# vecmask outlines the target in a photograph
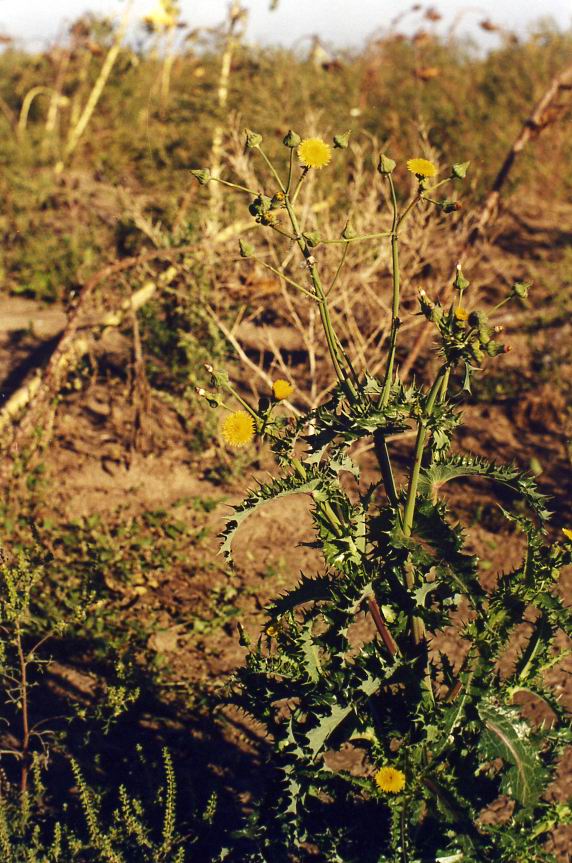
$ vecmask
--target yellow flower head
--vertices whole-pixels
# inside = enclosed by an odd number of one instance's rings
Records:
[[[298,158],[302,165],[309,168],[321,169],[330,163],[331,157],[331,149],[329,145],[320,138],[309,138],[301,141],[297,149]]]
[[[170,10],[169,4],[162,2],[158,2],[156,6],[144,17],[144,23],[151,29],[156,31],[173,28],[176,24],[177,20],[174,10]]]
[[[274,398],[279,401],[289,398],[292,394],[294,390],[294,386],[287,381],[283,379],[277,379],[272,386]]]
[[[437,168],[433,162],[422,158],[415,158],[407,161],[407,169],[418,177],[434,177],[437,173]]]
[[[571,529],[563,528],[562,531],[567,539],[570,541],[572,541],[572,531]]]
[[[398,794],[405,786],[405,776],[403,772],[394,768],[385,766],[380,768],[376,773],[374,777],[375,782],[379,789],[384,792]]]
[[[239,410],[228,415],[222,424],[221,431],[224,440],[230,447],[239,448],[245,446],[250,443],[254,436],[255,432],[254,422],[251,416],[245,411]]]
[[[456,308],[454,313],[457,320],[463,322],[468,320],[469,314],[467,310],[461,307]]]

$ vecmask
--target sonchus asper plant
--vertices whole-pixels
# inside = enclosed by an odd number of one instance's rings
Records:
[[[264,503],[293,493],[309,495],[317,543],[323,555],[323,572],[306,576],[269,606],[266,626],[236,678],[237,701],[267,730],[273,743],[275,782],[243,833],[247,846],[240,859],[255,861],[319,860],[370,863],[445,863],[543,861],[556,859],[545,849],[552,830],[570,819],[570,808],[547,793],[563,750],[570,742],[570,729],[562,704],[546,682],[546,672],[559,661],[554,639],[570,626],[570,612],[555,588],[561,569],[572,561],[572,531],[565,531],[560,542],[546,543],[547,504],[531,478],[515,468],[451,451],[451,438],[460,421],[459,395],[486,362],[507,350],[486,311],[471,304],[468,279],[457,265],[451,301],[443,305],[420,291],[419,311],[434,327],[439,368],[428,387],[400,382],[396,360],[401,317],[399,247],[403,224],[416,207],[432,206],[447,214],[460,207],[454,199],[439,197],[442,186],[463,181],[469,164],[459,162],[440,180],[435,163],[419,157],[406,162],[417,191],[400,207],[394,183],[395,162],[383,153],[377,166],[391,206],[388,230],[359,236],[348,223],[338,239],[323,238],[318,231],[305,231],[296,203],[308,173],[328,167],[335,150],[348,147],[349,134],[335,136],[333,145],[289,131],[283,142],[290,154],[284,175],[263,150],[262,136],[247,129],[246,144],[268,167],[268,184],[262,192],[210,176],[209,171],[193,171],[200,183],[220,182],[249,196],[249,210],[255,221],[298,250],[305,277],[271,267],[242,239],[240,255],[259,260],[318,311],[336,383],[327,402],[297,418],[286,420],[276,408],[294,392],[289,381],[279,380],[257,406],[249,403],[232,385],[227,374],[209,367],[211,389],[198,391],[214,406],[228,410],[221,434],[230,446],[241,447],[262,435],[270,442],[282,471],[280,476],[250,492],[225,525],[223,551],[230,558],[234,532]],[[389,244],[392,276],[392,321],[383,376],[356,371],[333,324],[320,259],[320,245],[339,243],[342,258],[334,283],[353,243],[376,239]],[[446,483],[464,477],[482,477],[506,491],[498,504],[511,529],[521,533],[525,547],[522,562],[486,590],[479,577],[479,559],[467,549],[464,531],[441,493]],[[379,465],[379,480],[363,489],[351,445],[372,437]],[[416,439],[403,485],[394,478],[390,437],[414,428]],[[525,618],[529,622],[526,642],[509,668],[503,660]],[[528,722],[517,705],[525,698],[536,703],[544,717],[541,725]],[[525,297],[530,285],[516,282],[506,300]],[[447,651],[440,634],[455,631],[456,649]],[[485,811],[498,799],[506,801],[495,820]],[[505,500],[525,502],[512,508]]]

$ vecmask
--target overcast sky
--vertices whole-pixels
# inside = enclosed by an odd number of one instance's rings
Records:
[[[396,15],[409,9],[415,0],[279,0],[277,11],[270,12],[270,0],[243,0],[243,5],[250,9],[249,38],[255,40],[278,42],[289,46],[304,35],[318,33],[323,40],[343,46],[357,45],[370,33],[388,23]],[[431,4],[442,13],[446,24],[451,24],[457,15],[463,13],[459,28],[461,32],[478,32],[484,45],[494,45],[498,36],[484,34],[477,29],[478,22],[485,18],[523,34],[531,22],[543,17],[552,17],[563,29],[572,26],[572,0],[476,0],[432,0]],[[122,0],[0,0],[0,31],[22,39],[35,49],[58,35],[65,22],[70,22],[86,11],[119,14],[124,7]],[[220,23],[228,7],[228,0],[181,0],[184,18],[193,28]],[[138,20],[156,4],[156,0],[133,0],[133,20]],[[410,27],[419,26],[419,16],[410,15]]]

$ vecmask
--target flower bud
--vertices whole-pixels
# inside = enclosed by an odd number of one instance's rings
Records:
[[[300,136],[295,132],[293,130],[289,130],[283,140],[283,144],[287,147],[294,149],[300,144],[302,140]]]
[[[240,238],[239,242],[239,246],[240,256],[244,258],[247,258],[251,256],[255,253],[255,249],[253,245],[246,241]]]
[[[211,408],[216,409],[222,404],[222,400],[217,394],[211,393],[207,391],[204,388],[196,386],[195,390],[196,394],[201,398],[205,399]]]
[[[460,202],[448,199],[444,200],[439,202],[439,206],[441,210],[445,213],[450,213],[455,212],[463,208]]]
[[[477,310],[475,310],[470,313],[468,320],[471,327],[476,327],[478,328],[487,324],[487,318],[484,312]]]
[[[483,361],[485,356],[482,350],[478,340],[472,340],[469,345],[469,349],[471,357],[476,363],[480,365]]]
[[[250,149],[258,147],[261,143],[263,139],[261,135],[247,128],[244,130],[245,136],[245,144],[246,148]]]
[[[309,247],[313,248],[318,245],[321,241],[321,236],[319,231],[308,232],[303,234],[303,237]]]
[[[261,224],[267,226],[273,226],[278,222],[280,214],[275,211],[271,211],[261,214],[256,220]]]
[[[380,174],[384,175],[388,175],[392,173],[396,166],[396,162],[392,159],[386,155],[382,153],[379,158],[377,169]]]
[[[478,329],[478,335],[481,345],[485,346],[491,341],[492,337],[493,330],[488,324],[482,324]]]
[[[470,281],[465,278],[462,272],[461,265],[462,264],[458,263],[456,269],[456,274],[454,282],[454,288],[459,291],[463,291],[470,285]]]
[[[345,240],[350,240],[356,237],[357,233],[355,229],[349,220],[348,220],[341,234],[341,238]]]
[[[512,287],[511,295],[524,299],[528,297],[528,291],[532,284],[527,282],[515,282]]]
[[[470,163],[469,161],[461,163],[457,163],[452,166],[451,175],[451,179],[465,179]]]
[[[280,191],[274,194],[271,200],[271,209],[284,208],[285,206],[285,196],[284,192]]]
[[[265,195],[258,195],[251,203],[249,206],[249,213],[259,220],[259,217],[265,214],[270,210],[272,201],[271,198]]]
[[[199,184],[204,185],[208,184],[212,178],[209,170],[194,169],[189,172],[198,180]]]
[[[500,354],[505,352],[505,346],[500,343],[495,341],[491,339],[485,347],[487,354],[491,357],[495,357]]]
[[[334,148],[342,149],[346,149],[348,147],[351,134],[351,129],[342,134],[338,134],[333,137],[333,142]]]

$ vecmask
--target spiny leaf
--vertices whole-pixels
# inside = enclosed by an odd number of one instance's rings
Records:
[[[292,494],[311,493],[325,483],[325,476],[314,473],[304,479],[295,474],[291,474],[283,478],[276,479],[269,483],[260,485],[258,489],[250,492],[243,502],[238,506],[234,507],[234,514],[228,519],[225,527],[221,534],[221,552],[230,561],[232,553],[232,543],[235,533],[243,522],[262,505],[269,501]]]
[[[324,748],[327,741],[344,720],[354,711],[354,705],[344,706],[335,704],[327,714],[321,717],[317,725],[306,733],[307,744],[314,757]],[[380,687],[380,682],[370,677],[368,677],[362,684],[360,688],[367,696],[371,695]]]
[[[310,602],[328,600],[331,595],[331,587],[333,583],[332,577],[328,575],[318,576],[314,578],[310,578],[302,573],[300,581],[297,586],[281,597],[278,598],[270,607],[269,611],[272,617],[276,617],[293,610],[300,605]]]
[[[504,485],[522,496],[527,502],[542,522],[550,518],[550,513],[546,508],[546,497],[538,491],[533,478],[520,471],[515,465],[501,466],[480,457],[456,455],[446,458],[442,458],[435,462],[422,472],[419,489],[428,496],[434,499],[443,485],[450,480],[466,476],[481,476]]]
[[[530,738],[530,726],[520,718],[517,711],[485,700],[478,706],[478,712],[484,726],[479,745],[481,750],[486,757],[493,758],[500,757],[507,764],[512,765],[506,773],[502,789],[509,793],[524,807],[529,807],[537,801],[544,789],[546,773],[539,759],[538,754]]]
[[[313,639],[312,632],[312,623],[310,620],[302,629],[300,640],[300,645],[302,649],[304,667],[311,681],[315,683],[320,679],[322,672],[318,651]]]

